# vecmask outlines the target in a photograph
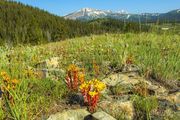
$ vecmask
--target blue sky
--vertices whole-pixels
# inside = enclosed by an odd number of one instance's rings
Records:
[[[100,9],[107,10],[111,10],[115,11],[120,10],[125,10],[129,12],[130,13],[138,13],[149,12],[151,13],[158,12],[160,13],[167,12],[174,9],[179,9],[180,7],[180,0],[16,0],[14,1],[19,1],[23,3],[38,7],[42,9],[46,10],[54,14],[62,16],[80,9],[86,7]]]

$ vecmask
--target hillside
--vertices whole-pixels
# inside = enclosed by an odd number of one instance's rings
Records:
[[[140,24],[136,22],[121,21],[116,19],[103,18],[101,19],[97,19],[89,21],[86,22],[89,24],[95,26],[101,26],[105,32],[106,31],[108,33],[125,33],[130,32],[132,33],[147,32],[151,31],[151,26],[143,24]]]
[[[92,26],[88,25],[88,24],[76,21],[66,20],[64,20],[64,18],[53,15],[43,10],[26,5],[20,3],[7,1],[5,0],[1,0],[0,3],[0,43],[1,45],[6,44],[12,46],[12,45],[21,44],[35,44],[51,42],[64,39],[73,37],[78,36],[88,35],[92,33],[99,33],[96,31],[100,30],[96,27],[94,31],[93,29],[92,31]]]
[[[102,108],[106,112],[119,120],[126,119],[124,120],[143,119],[170,119],[177,120],[179,107],[179,85],[180,53],[179,40],[179,36],[177,35],[167,33],[162,35],[151,33],[142,33],[138,34],[132,33],[127,33],[125,34],[117,34],[93,35],[89,37],[83,37],[70,39],[63,41],[36,46],[20,46],[9,49],[8,47],[0,47],[0,83],[1,87],[0,92],[0,102],[3,106],[0,109],[0,119],[31,120],[36,120],[47,119],[52,114],[59,112],[75,109],[76,112],[82,108],[86,109],[86,106],[81,107],[75,103],[71,106],[67,104],[69,100],[68,96],[76,91],[69,91],[69,90],[65,81],[68,73],[67,71],[72,69],[76,72],[77,68],[71,67],[75,65],[83,69],[78,69],[85,74],[85,81],[91,80],[95,78],[107,84],[108,93],[102,93],[98,105],[98,109]],[[70,112],[70,114],[64,118],[71,117],[75,117],[73,113]],[[3,95],[1,96],[1,90],[3,90]],[[118,113],[122,111],[122,115]],[[112,99],[107,99],[108,96]],[[49,120],[53,120],[50,117]],[[59,118],[61,120],[65,119]]]
[[[0,45],[5,45],[12,46],[20,44],[31,44],[35,45],[43,43],[52,42],[67,39],[65,38],[70,38],[82,36],[86,36],[92,34],[97,34],[119,32],[123,32],[127,31],[134,32],[139,32],[139,25],[135,23],[127,23],[131,25],[122,25],[122,22],[109,19],[107,20],[106,24],[93,24],[91,23],[72,20],[65,20],[64,18],[57,16],[51,14],[43,10],[16,2],[1,0],[0,3]],[[147,32],[147,29],[143,30]],[[118,28],[116,27],[119,26]]]

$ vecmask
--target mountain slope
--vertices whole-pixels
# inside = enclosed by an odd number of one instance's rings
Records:
[[[176,9],[178,10],[173,10],[167,13],[161,14],[160,13],[159,19],[162,21],[173,21],[180,22],[180,9]]]
[[[170,21],[168,22],[175,21],[180,22],[180,14],[179,9],[171,11],[167,13],[151,13],[133,14],[122,11],[118,12],[114,12],[110,11],[100,10],[89,8],[84,8],[80,10],[67,15],[63,18],[68,19],[79,20],[83,20],[87,21],[88,20],[92,20],[100,18],[108,18],[121,20],[125,20],[137,22],[154,22],[158,20],[165,21]]]
[[[4,45],[5,44],[13,46],[13,45],[22,44],[35,44],[51,42],[68,38],[72,38],[72,37],[88,35],[94,33],[100,33],[100,28],[96,27],[94,31],[92,30],[92,26],[87,23],[82,22],[78,21],[66,20],[64,18],[53,15],[45,11],[30,6],[15,2],[3,0],[1,0],[0,3],[0,45]]]

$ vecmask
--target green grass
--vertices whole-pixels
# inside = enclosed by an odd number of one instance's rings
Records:
[[[132,100],[134,103],[135,109],[136,107],[136,112],[137,116],[135,116],[139,119],[144,119],[151,120],[151,115],[150,115],[152,110],[156,109],[158,106],[158,102],[156,97],[142,97],[134,95],[132,98]]]
[[[59,69],[66,70],[67,66],[72,63],[77,65],[86,69],[86,73],[88,78],[92,77],[93,72],[89,72],[93,70],[92,64],[94,60],[99,65],[100,69],[100,78],[110,71],[109,66],[112,68],[120,68],[125,62],[127,58],[131,56],[134,64],[138,65],[141,69],[141,74],[146,75],[148,71],[150,75],[159,80],[179,80],[180,78],[180,37],[175,34],[166,33],[162,34],[148,33],[135,34],[131,33],[127,33],[125,34],[110,34],[95,36],[93,35],[89,37],[76,38],[60,42],[52,43],[44,45],[36,46],[21,46],[12,48],[4,47],[0,47],[0,72],[5,71],[12,77],[10,78],[15,78],[21,81],[15,90],[10,91],[15,100],[15,105],[13,106],[9,105],[9,109],[3,110],[0,109],[0,118],[5,117],[11,119],[22,120],[37,119],[43,116],[47,117],[50,107],[54,101],[59,101],[66,95],[66,91],[64,80],[64,74],[60,75],[59,81],[54,81],[50,78],[42,80],[38,79],[33,76],[27,76],[26,72],[28,67],[32,67],[41,61],[53,57],[60,57],[59,64]],[[2,81],[0,77],[0,85]]]

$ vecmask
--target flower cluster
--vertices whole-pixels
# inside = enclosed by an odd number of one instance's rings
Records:
[[[12,95],[10,95],[9,91],[12,90],[13,90],[17,87],[15,86],[20,82],[16,79],[11,79],[7,73],[5,72],[1,72],[0,74],[0,78],[1,77],[3,81],[2,82],[1,89],[3,93],[3,95],[5,95],[12,105],[13,103],[14,105],[14,101]]]
[[[78,89],[79,82],[82,84],[83,83],[85,78],[84,71],[83,71],[78,67],[75,65],[73,64],[69,66],[67,70],[66,81],[65,81],[67,85],[67,86],[70,90],[74,90],[77,91]]]
[[[3,80],[3,85],[2,90],[7,91],[9,91],[11,89],[15,89],[16,85],[20,82],[16,79],[11,79],[6,72],[1,72],[1,74],[0,74]]]
[[[85,80],[85,74],[84,70],[80,68],[75,65],[73,65],[73,64],[69,66],[67,70],[67,75],[65,81],[69,90],[71,90],[71,92],[78,92],[79,89],[82,94],[84,98],[84,103],[87,103],[88,105],[89,110],[90,112],[94,112],[96,108],[98,100],[99,100],[100,92],[105,89],[106,85],[102,82],[98,81],[100,80],[94,79],[87,82]]]
[[[98,81],[100,80],[94,79],[88,82],[84,82],[83,84],[80,85],[81,94],[82,93],[84,97],[84,102],[88,103],[89,107],[89,111],[94,112],[95,109],[97,105],[97,103],[99,99],[100,92],[104,89],[105,89],[106,85],[102,82]]]
[[[29,67],[28,69],[24,70],[24,75],[28,78],[37,78],[41,79],[43,76],[43,71],[41,70],[36,70],[32,68]]]

